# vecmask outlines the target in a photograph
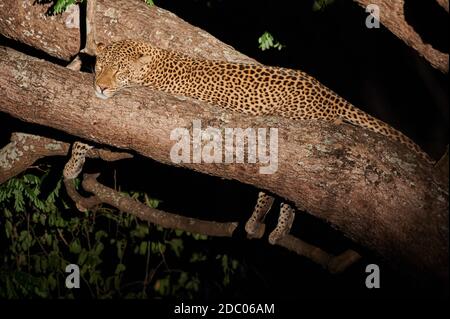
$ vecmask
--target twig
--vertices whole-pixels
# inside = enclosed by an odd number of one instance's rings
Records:
[[[449,1],[447,0],[436,0],[439,5],[443,8],[444,8],[447,13],[449,13]]]
[[[205,221],[193,218],[186,217],[166,212],[156,209],[150,207],[121,193],[119,193],[97,182],[98,174],[85,174],[83,180],[82,185],[85,190],[92,193],[102,202],[113,206],[122,211],[133,215],[139,218],[161,226],[167,228],[179,229],[185,231],[203,234],[210,236],[231,237],[238,224],[237,222],[227,223],[221,223],[210,221]]]

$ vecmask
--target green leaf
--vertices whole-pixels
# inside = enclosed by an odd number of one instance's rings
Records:
[[[201,234],[193,233],[192,236],[195,240],[207,240],[208,238],[208,236],[203,234]]]
[[[334,0],[315,0],[312,7],[312,10],[316,12],[318,11],[322,11],[330,5],[334,3]]]
[[[155,254],[164,253],[166,249],[166,245],[160,242],[151,242],[151,252]]]
[[[143,243],[142,241],[139,247],[139,254],[142,255],[146,255],[147,251],[148,243],[147,241],[143,241]]]
[[[183,249],[183,240],[176,238],[168,242],[167,242],[171,248],[174,252],[177,257],[180,257],[180,254]]]
[[[176,236],[179,237],[184,233],[184,231],[179,229],[176,229],[175,232]]]
[[[71,253],[78,254],[81,252],[82,248],[78,239],[76,239],[70,244],[69,249],[69,250]]]
[[[200,281],[197,277],[193,277],[186,285],[186,289],[190,290],[197,291],[199,290],[200,282]]]
[[[147,225],[139,224],[137,224],[136,229],[132,231],[131,232],[130,234],[134,237],[140,238],[144,238],[145,236],[149,234],[149,230]]]
[[[11,222],[8,220],[6,220],[5,227],[6,236],[7,238],[11,238],[13,226]]]
[[[149,195],[145,194],[144,193],[144,197],[146,205],[152,208],[157,208],[160,202],[158,199],[154,199],[147,196]]]
[[[221,263],[222,261],[222,267],[224,272],[226,272],[228,269],[228,257],[227,255],[223,255],[222,258]]]
[[[44,226],[45,226],[45,222],[47,218],[48,217],[44,214],[40,214],[39,219],[40,223]]]
[[[60,228],[64,227],[66,223],[65,222],[63,218],[60,217],[62,216],[57,216],[55,219],[55,226]]]
[[[125,271],[126,270],[126,266],[124,264],[120,263],[116,266],[115,273],[117,275],[118,275]]]
[[[102,241],[100,240],[104,237],[108,237],[108,235],[105,231],[101,230],[100,230],[96,232],[95,235],[95,240],[98,241]]]
[[[154,5],[154,1],[152,0],[144,0],[146,4],[150,7]]]
[[[13,191],[15,199],[14,204],[14,208],[16,212],[22,212],[26,211],[24,209],[25,204],[24,200],[23,195],[20,189],[16,189]]]
[[[103,243],[99,242],[95,245],[94,250],[94,252],[93,252],[95,256],[99,256],[103,250],[104,248],[104,247]]]
[[[53,275],[54,274],[50,274],[47,279],[48,284],[50,289],[53,290],[56,288],[57,284],[57,282]]]
[[[206,255],[204,255],[200,253],[194,252],[191,257],[190,259],[190,263],[197,262],[205,261],[207,259]]]
[[[44,235],[44,239],[47,245],[50,246],[52,245],[53,240],[53,236],[51,234],[45,233]]]
[[[274,38],[270,33],[266,31],[258,38],[259,48],[263,51],[264,51],[271,48],[276,48],[279,50],[280,50],[285,47],[283,45],[274,39]]]
[[[120,260],[122,260],[124,253],[124,252],[126,245],[127,242],[126,239],[122,239],[116,242],[117,251],[117,255]]]
[[[48,225],[51,227],[55,225],[55,218],[54,214],[50,214],[48,217]]]
[[[5,218],[9,219],[12,218],[12,214],[10,210],[6,208],[5,207],[4,212]]]
[[[41,265],[41,267],[40,267],[42,270],[42,272],[46,272],[48,267],[48,262],[47,258],[42,258],[40,259]]]
[[[167,276],[163,278],[156,281],[155,284],[154,288],[156,292],[158,292],[160,295],[165,296],[169,294],[170,290],[170,281],[169,276]]]
[[[85,262],[87,258],[88,254],[86,250],[84,249],[82,249],[79,255],[77,264],[79,265],[83,265]]]
[[[52,10],[54,14],[59,14],[65,11],[69,5],[74,4],[76,0],[57,0]]]

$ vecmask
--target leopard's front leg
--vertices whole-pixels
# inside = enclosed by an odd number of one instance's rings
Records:
[[[63,171],[63,175],[65,179],[75,179],[79,175],[82,170],[85,160],[88,151],[92,149],[93,147],[87,144],[77,141],[75,141],[72,147],[71,157],[65,166]]]

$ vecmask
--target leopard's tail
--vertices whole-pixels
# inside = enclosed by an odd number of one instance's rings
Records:
[[[340,109],[337,113],[343,120],[351,123],[358,126],[363,127],[371,131],[381,134],[390,138],[403,144],[420,156],[423,159],[430,164],[434,164],[434,160],[427,154],[414,142],[408,137],[399,131],[390,126],[384,122],[364,112],[351,104],[347,102]]]

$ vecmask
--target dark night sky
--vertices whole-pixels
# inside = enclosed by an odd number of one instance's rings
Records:
[[[443,153],[448,142],[448,77],[433,68],[413,50],[384,28],[368,30],[364,24],[367,13],[352,1],[339,0],[321,12],[312,12],[312,1],[291,1],[177,0],[158,0],[156,4],[173,12],[185,20],[203,29],[243,53],[265,64],[300,69],[310,74],[357,106],[397,128],[413,139],[436,159]],[[369,252],[362,251],[367,257],[340,276],[331,276],[311,262],[280,248],[271,247],[266,241],[245,241],[242,229],[233,239],[215,239],[213,250],[232,255],[246,265],[248,272],[225,292],[227,297],[256,297],[296,299],[302,296],[335,297],[376,297],[415,294],[414,283],[386,266],[383,279],[384,289],[370,291],[364,287],[364,268],[369,263],[384,264]],[[105,169],[106,180],[114,168],[118,170],[118,180],[124,180],[124,188],[142,188],[157,198],[163,199],[162,209],[208,219],[239,220],[243,223],[251,213],[257,192],[253,187],[198,174],[184,169],[176,169],[138,157],[132,165],[135,169],[131,171],[129,162],[115,163]],[[431,44],[448,52],[448,20],[443,21],[436,12],[435,1],[407,1],[407,18]],[[293,230],[295,235],[335,253],[355,246],[331,227],[306,214],[298,215]],[[257,40],[264,31],[268,31],[286,47],[281,50],[260,51]],[[7,142],[10,130],[26,130],[19,122],[11,122],[13,126],[1,131],[2,142]],[[273,226],[277,216],[273,210],[268,222]],[[0,114],[0,123],[10,119]],[[149,180],[156,181],[150,185],[143,183]],[[427,295],[431,291],[421,291]]]

